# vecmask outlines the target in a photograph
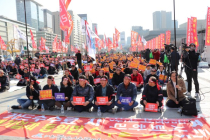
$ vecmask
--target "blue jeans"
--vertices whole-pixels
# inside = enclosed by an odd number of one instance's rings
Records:
[[[17,99],[17,101],[20,105],[22,109],[28,109],[29,106],[32,105],[32,100],[28,99]]]
[[[43,78],[47,77],[47,74],[45,74],[41,76],[39,74],[38,78],[44,79]]]
[[[138,106],[138,102],[135,101],[132,105],[132,106],[127,105],[129,104],[126,105],[122,104],[118,104],[116,100],[115,105],[119,108],[124,108],[125,111],[128,111],[137,106]]]
[[[38,74],[33,72],[32,75],[34,76],[38,76]]]

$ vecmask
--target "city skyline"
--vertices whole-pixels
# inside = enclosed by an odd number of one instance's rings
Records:
[[[125,1],[121,1],[118,0],[114,1],[108,0],[105,2],[100,2],[95,0],[91,0],[87,1],[83,0],[78,1],[72,0],[68,10],[72,10],[78,14],[87,14],[89,19],[92,23],[96,23],[99,25],[98,34],[106,34],[106,36],[111,36],[114,32],[114,28],[117,28],[120,32],[125,31],[126,37],[130,36],[130,33],[132,26],[141,26],[145,29],[153,30],[153,24],[152,13],[156,11],[163,11],[161,10],[172,12],[172,21],[173,19],[173,1],[163,0],[156,1],[154,0],[150,0],[142,2],[135,0],[129,3]],[[178,20],[179,24],[185,23],[187,21],[187,17],[195,16],[199,19],[205,19],[206,14],[207,6],[210,6],[207,0],[203,0],[202,3],[198,1],[194,1],[186,0],[184,2],[180,0],[176,0],[176,20]],[[39,3],[43,6],[42,9],[47,9],[53,12],[59,10],[59,0],[53,0],[53,2],[49,0],[34,0]],[[5,5],[3,6],[1,11],[4,11],[9,5],[12,8],[7,8],[10,11],[17,10],[14,4],[3,1],[5,0],[0,0],[0,4],[2,1]],[[10,18],[15,19],[14,14],[12,15],[6,10]],[[113,5],[119,4],[119,1],[122,8],[117,8]],[[102,6],[94,6],[90,3],[94,3],[94,5],[104,5]],[[185,9],[184,12],[178,9]],[[149,5],[147,6],[141,6],[141,7],[138,5]],[[0,15],[4,15],[4,13],[0,12]],[[109,6],[109,10],[107,10],[107,6]],[[188,4],[192,6],[185,6]],[[139,16],[141,18],[135,18]],[[17,1],[13,0],[11,1]],[[50,7],[49,5],[50,2]],[[127,10],[122,10],[125,9]]]

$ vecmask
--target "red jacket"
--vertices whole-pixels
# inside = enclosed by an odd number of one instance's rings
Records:
[[[141,74],[139,72],[135,77],[132,73],[131,76],[131,81],[137,81],[139,85],[140,84],[143,84],[144,82],[143,83],[143,78]]]
[[[160,57],[160,52],[158,50],[157,52],[153,52],[153,56],[155,60],[159,61]]]

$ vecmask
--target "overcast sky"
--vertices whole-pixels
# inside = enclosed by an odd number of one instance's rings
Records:
[[[98,23],[98,34],[105,34],[108,36],[112,37],[114,32],[115,27],[120,31],[126,31],[126,36],[130,36],[131,26],[141,26],[145,29],[153,30],[152,13],[155,11],[162,11],[160,10],[168,11],[172,11],[172,20],[173,18],[173,0],[72,0],[68,9],[73,11],[78,14],[88,14],[88,20],[93,23]],[[180,24],[187,22],[187,17],[195,16],[199,19],[205,19],[207,11],[207,7],[210,6],[210,0],[176,0],[176,18]],[[43,8],[47,8],[51,11],[59,11],[59,0],[35,0],[39,3],[43,5]],[[13,0],[0,0],[0,12],[3,7],[9,10],[13,10],[16,8],[15,5],[11,5],[9,9],[7,5],[2,5],[2,2],[5,3],[5,1],[15,1]]]

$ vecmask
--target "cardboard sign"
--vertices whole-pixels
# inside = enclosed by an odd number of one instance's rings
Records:
[[[164,81],[167,81],[167,78],[169,77],[165,76],[164,77]]]
[[[164,75],[160,74],[159,76],[159,80],[163,80],[162,81],[164,80]]]
[[[156,60],[154,59],[150,59],[149,64],[154,65],[156,65]]]
[[[33,64],[30,66],[34,68],[35,66],[35,64]]]
[[[137,81],[136,81],[131,81],[131,83],[135,84],[137,87],[138,83]]]
[[[157,61],[156,63],[160,66],[163,65],[162,63]]]
[[[73,99],[73,103],[74,101],[75,105],[83,105],[85,102],[85,97],[74,96]]]
[[[40,67],[45,67],[45,64],[40,64]]]
[[[91,71],[92,69],[93,68],[89,65],[85,66],[84,67],[84,71]]]
[[[55,93],[55,101],[65,101],[65,93]]]
[[[47,100],[52,99],[52,90],[40,90],[40,100]]]
[[[20,68],[22,71],[24,68],[24,66],[21,65]]]
[[[129,104],[131,101],[131,97],[120,97],[120,102],[125,105]]]
[[[99,105],[106,105],[106,104],[108,101],[108,97],[106,96],[104,97],[96,97],[97,101]]]
[[[156,103],[147,103],[147,105],[145,107],[145,111],[152,112],[157,112],[158,111],[158,107]]]
[[[95,69],[91,69],[93,70],[89,71],[93,74],[95,74]]]
[[[143,65],[139,65],[138,70],[145,71],[146,67],[146,66]]]
[[[133,60],[130,64],[130,67],[133,68],[137,68],[138,66],[139,65],[135,62]]]
[[[95,78],[94,80],[94,84],[96,84],[100,83],[100,78]]]
[[[17,79],[21,79],[23,77],[19,74],[18,74],[14,77]]]
[[[113,74],[115,73],[109,73],[109,79],[112,79],[113,78]]]
[[[106,68],[103,68],[105,73],[109,72],[109,68],[108,67],[104,67]]]

